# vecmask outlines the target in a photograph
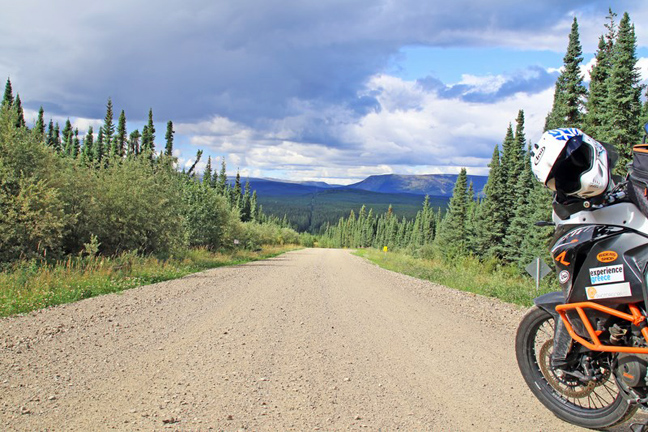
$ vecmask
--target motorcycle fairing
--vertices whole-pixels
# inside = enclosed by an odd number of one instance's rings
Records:
[[[646,291],[643,274],[648,260],[648,238],[632,230],[616,226],[602,225],[588,225],[584,226],[562,225],[556,230],[554,244],[551,250],[567,304],[592,301],[617,310],[623,305],[639,303],[645,306]],[[607,328],[616,318],[603,310],[588,308],[586,314],[592,324],[598,329]],[[572,309],[566,311],[566,316],[577,334],[586,336],[588,331],[577,311]]]

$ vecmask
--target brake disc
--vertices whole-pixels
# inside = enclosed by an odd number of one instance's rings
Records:
[[[538,358],[538,363],[543,375],[549,384],[559,393],[568,398],[582,398],[591,394],[597,386],[601,384],[594,381],[589,381],[587,385],[583,385],[578,379],[572,378],[567,375],[563,377],[559,377],[555,374],[550,366],[550,362],[551,352],[553,348],[553,339],[548,339],[542,346]]]

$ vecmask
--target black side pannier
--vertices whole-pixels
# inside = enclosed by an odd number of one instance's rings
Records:
[[[633,147],[633,162],[630,164],[628,190],[628,195],[632,202],[641,210],[644,215],[648,216],[648,144],[640,144]]]

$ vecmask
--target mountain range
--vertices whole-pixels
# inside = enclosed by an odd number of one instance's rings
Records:
[[[241,181],[249,181],[251,189],[257,192],[258,202],[263,208],[264,213],[282,218],[285,214],[291,224],[299,231],[317,232],[326,224],[336,224],[341,217],[348,217],[352,209],[357,215],[363,204],[367,210],[372,209],[375,215],[386,212],[390,206],[398,217],[413,218],[421,208],[425,195],[430,196],[430,206],[445,210],[458,175],[447,174],[409,175],[388,174],[371,176],[359,182],[348,185],[337,185],[320,182],[301,182],[262,178],[248,178]],[[468,181],[473,183],[473,187],[477,196],[481,196],[488,176],[468,176]]]
[[[277,179],[257,178],[249,178],[251,189],[256,190],[259,196],[290,196],[320,192],[326,190],[344,190],[353,189],[388,194],[405,194],[438,197],[451,197],[458,175],[454,174],[401,175],[395,174],[387,174],[385,175],[372,175],[361,181],[350,185],[336,185],[323,182],[314,182],[310,181],[302,182],[289,181]],[[468,175],[468,182],[472,182],[476,195],[481,196],[488,177]]]

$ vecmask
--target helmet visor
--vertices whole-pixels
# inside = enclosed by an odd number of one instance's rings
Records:
[[[547,184],[550,188],[567,195],[578,192],[581,188],[581,178],[582,174],[590,170],[593,165],[593,156],[591,146],[583,144],[583,135],[578,135],[569,139],[567,143],[557,159],[548,177]]]

